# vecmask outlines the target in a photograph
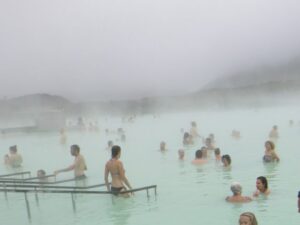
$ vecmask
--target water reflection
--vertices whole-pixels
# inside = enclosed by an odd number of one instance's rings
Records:
[[[128,224],[128,221],[131,215],[131,203],[130,199],[125,199],[121,197],[116,197],[112,196],[114,202],[111,208],[110,213],[111,220],[114,225],[124,225]]]

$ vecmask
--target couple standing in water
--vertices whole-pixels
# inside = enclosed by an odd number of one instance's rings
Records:
[[[125,171],[122,163],[119,159],[121,155],[121,148],[115,144],[111,149],[112,158],[106,163],[105,170],[105,182],[108,191],[111,191],[115,196],[119,195],[121,191],[127,191],[126,187],[132,189],[130,184],[128,180],[125,175]],[[74,163],[65,169],[57,170],[53,173],[56,175],[60,173],[69,171],[74,170],[75,179],[82,179],[86,178],[84,171],[87,169],[85,161],[83,157],[80,153],[80,149],[78,145],[71,145],[71,155],[75,157]],[[111,187],[109,184],[108,179],[109,173],[112,178]],[[129,196],[128,192],[127,194],[122,194],[122,196]]]

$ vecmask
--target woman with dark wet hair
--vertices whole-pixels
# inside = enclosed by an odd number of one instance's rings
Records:
[[[255,191],[253,195],[254,197],[258,197],[260,194],[265,195],[266,195],[266,196],[270,194],[270,191],[268,187],[268,182],[266,178],[267,177],[262,176],[258,176],[256,182],[256,186],[257,190]]]
[[[107,190],[112,192],[112,194],[116,195],[116,196],[120,194],[121,191],[124,191],[128,189],[126,188],[132,189],[132,188],[126,176],[125,175],[125,171],[122,163],[119,159],[121,155],[121,150],[120,146],[114,145],[111,150],[111,154],[112,156],[110,160],[106,163],[105,168],[105,176],[104,174],[105,179],[105,183],[107,187]],[[111,183],[111,187],[109,186],[108,177],[109,173],[110,174],[112,179]],[[128,194],[124,194],[121,196],[127,197],[130,195]]]
[[[226,154],[227,155],[223,155],[221,159],[224,167],[230,167],[231,165],[231,157],[230,156]]]

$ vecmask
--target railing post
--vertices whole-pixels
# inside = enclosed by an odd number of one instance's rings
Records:
[[[147,198],[151,197],[149,195],[149,193],[148,188],[146,189],[147,193]]]
[[[26,205],[28,218],[31,223],[31,218],[30,207],[29,202],[27,196],[27,192],[24,192]]]
[[[73,212],[76,213],[76,206],[75,202],[74,195],[75,194],[71,193],[72,203],[73,208]]]
[[[34,189],[35,191],[35,198],[37,206],[39,206],[39,200],[36,186]]]
[[[6,183],[3,183],[3,184],[5,191],[4,190],[5,199],[8,200],[8,198],[6,188]]]

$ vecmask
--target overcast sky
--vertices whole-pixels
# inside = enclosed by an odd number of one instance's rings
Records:
[[[131,98],[159,95],[177,95],[200,89],[204,85],[220,76],[227,75],[237,70],[263,64],[275,64],[300,55],[300,0],[146,0],[13,0],[0,0],[0,97],[5,96],[9,98],[26,94],[45,93],[61,95],[75,101],[88,100],[105,100]]]

